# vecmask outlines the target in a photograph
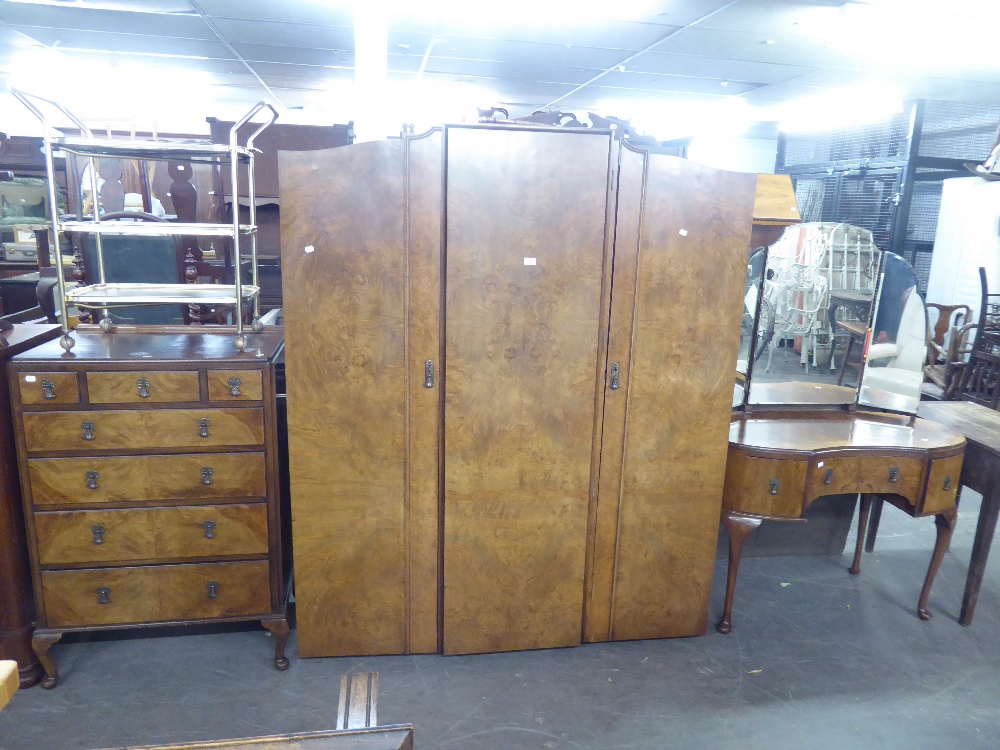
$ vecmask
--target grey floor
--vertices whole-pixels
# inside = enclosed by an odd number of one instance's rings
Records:
[[[848,555],[744,558],[732,634],[696,638],[589,645],[570,649],[463,657],[409,656],[301,660],[293,656],[290,670],[278,674],[268,658],[271,639],[258,629],[192,634],[177,629],[156,637],[67,638],[53,649],[61,668],[61,685],[51,692],[36,688],[18,693],[0,717],[0,747],[4,750],[94,748],[226,738],[331,728],[342,672],[374,669],[380,673],[379,723],[414,723],[417,748],[471,750],[482,748],[676,748],[751,749],[998,748],[1000,744],[1000,586],[997,557],[990,565],[973,626],[964,629],[957,622],[979,502],[970,492],[963,500],[958,529],[930,600],[935,617],[926,623],[915,617],[915,605],[934,536],[932,519],[914,520],[887,506],[875,554],[865,556],[861,577],[847,575]],[[718,565],[712,607],[713,619],[721,609],[724,561]]]

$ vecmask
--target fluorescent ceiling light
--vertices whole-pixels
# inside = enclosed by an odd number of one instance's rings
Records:
[[[193,14],[194,12],[187,0],[7,0],[8,2],[25,4],[75,8],[154,13],[188,13]]]
[[[388,12],[390,19],[407,19],[483,27],[515,24],[529,24],[538,26],[555,25],[565,26],[592,23],[595,19],[636,20],[647,17],[662,5],[662,0],[634,0],[625,4],[615,4],[602,0],[505,0],[501,2],[486,2],[482,0],[364,0],[311,0],[318,7],[334,7],[349,8],[364,5],[376,5]]]
[[[903,100],[900,91],[890,86],[874,84],[847,89],[835,90],[779,105],[760,119],[778,120],[781,132],[820,132],[881,122],[903,111]]]

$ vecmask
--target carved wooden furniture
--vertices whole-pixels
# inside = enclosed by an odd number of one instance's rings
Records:
[[[280,735],[231,740],[213,741],[205,743],[190,743],[126,748],[122,750],[247,750],[251,748],[255,750],[413,750],[413,725],[388,725],[363,729],[339,730]]]
[[[95,326],[77,330],[77,348],[70,356],[53,341],[12,359],[9,374],[38,624],[32,643],[46,673],[42,686],[53,687],[58,679],[50,648],[66,631],[118,629],[144,624],[259,620],[276,636],[275,665],[286,669],[286,588],[281,557],[274,379],[274,361],[282,345],[280,330],[254,335],[242,354],[232,348],[231,330],[210,334],[184,327],[132,329],[105,336]]]
[[[304,656],[429,652],[462,653],[567,646],[596,641],[703,634],[706,629],[756,175],[721,172],[682,159],[635,150],[606,131],[477,125],[451,126],[420,136],[307,153],[280,152],[290,461],[299,653]]]
[[[10,392],[6,377],[0,377],[0,414],[5,415],[0,421],[0,659],[17,661],[21,687],[29,687],[37,683],[41,676],[41,667],[31,648],[32,608],[31,581],[26,544],[17,463],[14,428],[11,419]],[[10,331],[0,332],[0,366],[5,365],[8,359],[33,347],[58,337],[60,329],[54,325],[17,324]]]
[[[927,602],[932,583],[952,537],[957,512],[955,504],[965,442],[962,435],[925,420],[863,412],[811,411],[740,414],[733,419],[730,429],[730,443],[721,521],[729,534],[729,567],[724,612],[716,627],[722,633],[731,632],[733,599],[744,539],[766,519],[793,521],[802,519],[807,507],[820,496],[848,493],[863,494],[857,547],[850,573],[860,573],[860,558],[872,495],[878,495],[912,516],[935,516],[938,538],[917,607],[921,620],[930,618]]]
[[[254,141],[278,116],[271,104],[259,102],[231,128],[228,145],[136,139],[119,140],[95,138],[87,126],[66,109],[55,102],[14,89],[12,94],[41,122],[52,206],[56,204],[53,158],[54,149],[88,159],[92,202],[90,219],[67,221],[53,215],[56,256],[60,256],[60,232],[89,232],[97,236],[98,279],[94,283],[67,290],[61,275],[57,274],[59,290],[58,299],[63,330],[62,345],[68,352],[73,346],[66,304],[103,311],[101,326],[106,333],[114,327],[106,311],[116,307],[139,305],[190,304],[232,306],[236,332],[235,346],[242,350],[249,342],[243,326],[243,310],[253,309],[253,331],[261,331],[256,264],[256,206],[253,188]],[[209,224],[182,222],[165,224],[143,223],[126,224],[102,221],[97,178],[97,160],[103,156],[112,158],[112,165],[121,159],[203,161],[229,170],[234,183],[242,162],[249,173],[249,224],[242,224],[236,215],[230,223]],[[164,236],[196,236],[224,238],[232,243],[234,268],[241,268],[241,242],[249,247],[253,283],[244,286],[240,273],[234,273],[233,284],[145,283],[109,283],[105,278],[102,245],[103,234],[129,235],[135,237]],[[56,109],[80,128],[81,136],[54,135],[47,115]],[[262,111],[267,115],[263,124],[255,124],[244,145],[239,145],[237,131]],[[119,184],[112,178],[112,186]]]

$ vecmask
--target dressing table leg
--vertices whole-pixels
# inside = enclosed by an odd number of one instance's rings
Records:
[[[880,522],[881,515],[885,501],[879,495],[874,500],[870,519],[868,527],[867,537],[865,545],[865,551],[870,553],[874,551],[874,547]]]
[[[861,558],[864,546],[866,532],[873,501],[873,495],[867,494],[862,494],[859,515],[858,528],[855,552],[852,565],[848,570],[851,575],[858,575],[860,572],[860,566]]]
[[[721,518],[722,523],[729,537],[729,557],[727,583],[723,616],[716,626],[717,631],[723,634],[728,634],[732,631],[731,614],[736,580],[740,562],[743,544],[746,537],[760,526],[762,519],[743,515],[738,515],[723,511]]]
[[[949,548],[957,518],[957,507],[953,507],[935,516],[935,522],[937,529],[936,543],[918,603],[918,615],[921,620],[927,620],[932,617],[932,613],[926,609],[930,591],[937,573],[945,555]]]

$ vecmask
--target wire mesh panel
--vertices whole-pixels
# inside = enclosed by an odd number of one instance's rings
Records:
[[[963,159],[978,161],[984,160],[995,144],[1000,116],[1000,104],[966,102],[926,101],[917,156]]]
[[[878,123],[862,126],[818,133],[790,134],[785,140],[782,163],[777,164],[779,170],[803,165],[836,162],[857,162],[906,159],[909,147],[909,123],[911,118],[912,104],[904,111]]]
[[[894,169],[877,172],[867,172],[857,175],[844,175],[840,188],[837,205],[835,220],[869,230],[872,234],[875,245],[881,248],[891,247],[893,225],[899,200],[901,170]]]

